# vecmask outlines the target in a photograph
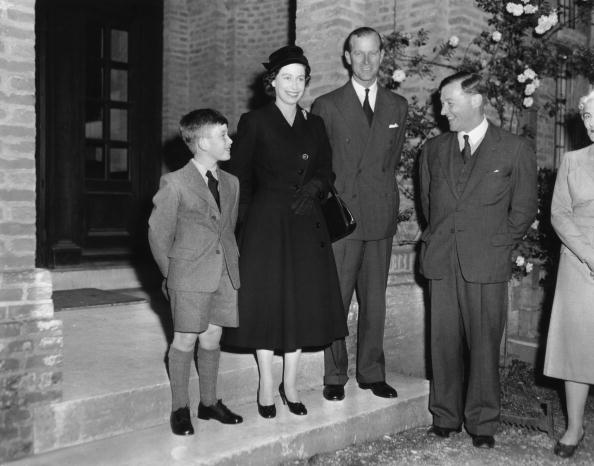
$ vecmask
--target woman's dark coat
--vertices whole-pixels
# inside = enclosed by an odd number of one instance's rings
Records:
[[[347,334],[346,319],[330,240],[320,209],[320,198],[316,197],[310,213],[303,215],[296,214],[291,207],[303,192],[302,187],[312,180],[326,192],[332,177],[330,147],[322,119],[298,108],[293,126],[289,125],[276,105],[272,103],[262,108],[242,115],[233,145],[230,171],[240,179],[239,235],[241,287],[239,291],[239,328],[226,330],[224,340],[226,344],[248,348],[290,351],[303,347],[317,347],[326,345]]]

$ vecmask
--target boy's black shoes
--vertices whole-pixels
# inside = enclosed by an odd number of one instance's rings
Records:
[[[243,418],[230,410],[223,404],[221,400],[218,400],[217,403],[211,406],[204,406],[201,401],[198,407],[198,418],[205,420],[214,419],[224,424],[237,424],[243,422]]]
[[[191,422],[190,415],[190,411],[188,407],[180,408],[172,412],[170,418],[170,423],[173,434],[178,435],[194,435],[194,429]]]

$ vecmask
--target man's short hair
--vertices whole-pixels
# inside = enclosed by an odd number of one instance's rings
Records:
[[[383,50],[383,41],[380,34],[374,29],[370,27],[364,26],[365,27],[360,27],[352,31],[347,37],[345,44],[345,51],[351,53],[351,41],[353,37],[359,38],[364,36],[371,35],[375,34],[378,38],[380,51]]]
[[[214,125],[227,125],[228,121],[221,113],[213,109],[207,108],[205,109],[198,109],[188,113],[181,118],[179,125],[181,136],[185,143],[189,145],[199,136],[204,127]]]
[[[442,80],[439,86],[439,91],[441,91],[445,86],[455,82],[460,82],[461,87],[464,92],[468,94],[479,94],[483,95],[484,93],[483,85],[481,76],[475,73],[471,73],[466,71],[461,71],[449,76]]]

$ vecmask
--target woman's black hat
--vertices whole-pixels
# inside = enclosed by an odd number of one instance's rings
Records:
[[[309,72],[310,68],[307,58],[304,55],[301,47],[292,45],[285,46],[273,52],[269,57],[269,62],[262,64],[269,71],[274,71],[279,69],[288,64],[297,63],[304,65]]]

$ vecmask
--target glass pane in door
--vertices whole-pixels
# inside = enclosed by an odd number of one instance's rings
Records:
[[[127,110],[123,109],[119,109],[112,108],[110,111],[110,137],[112,140],[123,141],[127,141]]]
[[[111,32],[111,60],[126,63],[128,62],[128,31],[113,29]]]
[[[127,149],[119,148],[112,148],[110,151],[109,177],[112,179],[128,179],[128,156]]]

